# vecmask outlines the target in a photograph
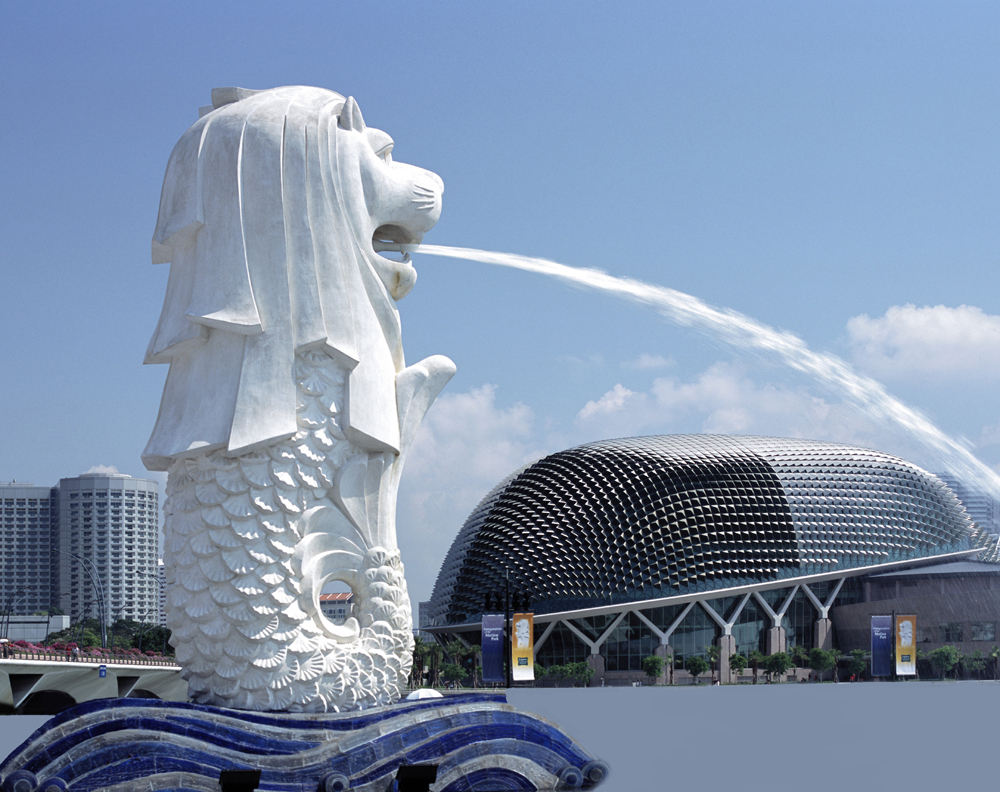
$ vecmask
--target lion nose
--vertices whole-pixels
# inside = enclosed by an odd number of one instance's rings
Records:
[[[440,176],[433,172],[424,170],[424,174],[430,179],[434,186],[438,195],[442,194],[444,190],[444,183]]]

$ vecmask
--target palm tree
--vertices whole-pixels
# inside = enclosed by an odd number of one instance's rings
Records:
[[[422,687],[423,683],[423,670],[429,646],[427,641],[419,636],[415,636],[414,640],[413,657],[413,664],[411,670],[411,687]]]
[[[427,652],[427,656],[430,661],[430,687],[436,687],[440,686],[440,667],[444,652],[443,647],[435,641],[428,643]]]
[[[706,654],[711,664],[712,682],[714,684],[716,680],[716,669],[721,653],[721,647],[717,643],[706,648]]]
[[[481,660],[482,649],[481,645],[476,644],[472,644],[468,650],[469,655],[471,656],[473,661],[472,676],[474,689],[478,688],[479,675],[479,671]]]

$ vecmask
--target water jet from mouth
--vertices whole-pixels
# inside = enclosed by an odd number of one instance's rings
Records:
[[[1000,498],[1000,477],[959,442],[945,433],[919,411],[908,406],[890,394],[880,382],[858,373],[845,361],[832,353],[812,351],[797,335],[770,327],[734,310],[715,307],[682,292],[632,279],[613,276],[596,269],[572,267],[545,259],[458,247],[422,244],[408,247],[425,254],[509,267],[542,274],[607,293],[654,308],[671,321],[693,329],[736,348],[775,357],[787,366],[808,376],[862,410],[866,416],[884,426],[903,430],[923,445],[954,475]]]

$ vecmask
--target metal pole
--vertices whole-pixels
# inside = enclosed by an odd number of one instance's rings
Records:
[[[3,623],[3,638],[9,638],[9,629],[12,613],[13,605],[17,603],[22,597],[26,596],[26,592],[23,588],[19,588],[8,600]]]
[[[8,626],[9,616],[13,601],[18,592],[16,592],[11,594],[7,600],[0,624],[3,630],[3,638],[8,638]]]
[[[510,593],[509,570],[505,570],[505,657],[506,679],[506,686],[508,689],[512,687],[512,658],[511,656],[512,646],[510,630]]]
[[[98,607],[100,622],[100,631],[101,645],[102,649],[107,649],[106,618],[106,613],[103,587],[100,577],[99,572],[93,562],[82,556],[66,551],[57,550],[54,552],[67,555],[79,561],[84,567],[84,569],[90,579],[98,599]],[[87,563],[93,568],[93,574],[88,567]]]

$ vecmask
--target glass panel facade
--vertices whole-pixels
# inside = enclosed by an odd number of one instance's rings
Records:
[[[947,623],[939,625],[939,640],[942,642],[959,642],[963,641],[963,624],[960,622],[956,623]]]
[[[739,604],[742,600],[744,596],[730,596],[710,600],[706,603],[728,623]]]
[[[808,650],[814,647],[814,625],[818,615],[817,611],[803,591],[797,591],[782,620],[782,625],[785,630],[786,648],[788,652],[796,646]]]
[[[589,638],[596,642],[617,618],[618,614],[609,614],[571,620],[573,624],[576,627]]]
[[[683,668],[686,657],[693,655],[706,656],[707,648],[715,642],[721,631],[714,621],[704,610],[701,606],[696,604],[689,612],[670,638],[670,644],[674,651],[675,667]]]
[[[545,643],[535,653],[535,662],[547,668],[553,665],[562,665],[575,662],[585,661],[590,653],[589,647],[582,641],[564,624],[560,622],[553,629]],[[536,641],[541,634],[536,626]]]
[[[674,605],[647,609],[642,610],[643,615],[661,631],[666,632],[683,611],[687,604]]]
[[[834,607],[860,603],[864,601],[864,587],[860,577],[850,577],[845,580],[834,602]]]
[[[752,651],[765,652],[767,630],[771,627],[769,618],[764,610],[752,596],[745,605],[733,627],[733,635],[736,646],[736,652],[747,658]]]
[[[971,641],[996,641],[996,622],[973,622],[970,624],[971,630]]]
[[[792,590],[789,586],[788,588],[774,589],[766,591],[760,592],[761,596],[770,607],[777,612],[783,604]]]
[[[659,644],[659,640],[649,627],[634,613],[630,612],[626,615],[601,647],[601,654],[605,659],[607,671],[642,671],[641,664],[644,658],[654,654],[656,648]]]

